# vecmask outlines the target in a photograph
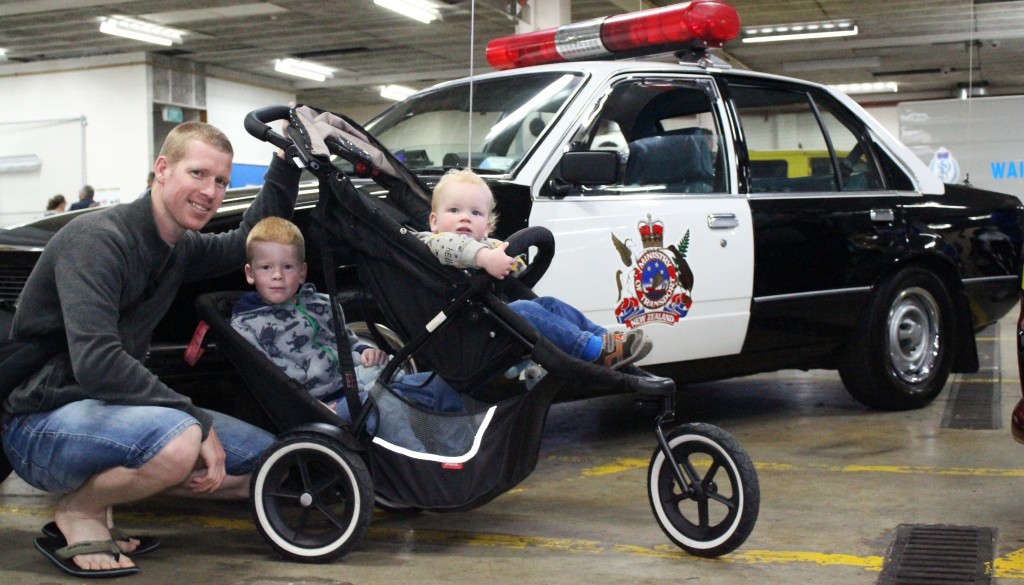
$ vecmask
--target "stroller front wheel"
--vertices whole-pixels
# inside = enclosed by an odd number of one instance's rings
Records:
[[[255,521],[261,534],[279,553],[290,559],[305,562],[325,562],[346,554],[362,540],[368,530],[374,502],[372,477],[360,456],[330,438],[314,433],[297,433],[280,437],[263,456],[251,478],[250,493]]]
[[[753,529],[759,510],[759,488],[756,472],[750,457],[733,436],[716,426],[704,423],[687,423],[676,428],[665,437],[673,457],[686,481],[683,487],[678,486],[675,472],[661,448],[656,449],[649,464],[648,491],[652,510],[663,531],[677,546],[696,556],[714,558],[732,551],[743,544]]]

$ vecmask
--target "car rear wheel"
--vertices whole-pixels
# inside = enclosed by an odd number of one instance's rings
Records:
[[[895,411],[919,408],[928,404],[940,393],[948,378],[951,367],[951,334],[953,322],[953,309],[951,297],[945,285],[936,275],[922,268],[906,268],[880,286],[868,305],[868,313],[851,344],[847,348],[839,372],[847,389],[855,399],[872,408]]]

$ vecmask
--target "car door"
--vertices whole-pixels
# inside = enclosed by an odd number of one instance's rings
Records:
[[[529,224],[547,226],[556,236],[556,256],[546,276],[535,289],[538,294],[556,296],[577,307],[598,324],[610,328],[641,328],[654,340],[654,349],[643,364],[657,364],[739,353],[746,333],[753,282],[753,240],[750,212],[746,199],[731,192],[734,180],[730,140],[723,140],[722,103],[712,80],[704,76],[657,76],[632,76],[608,83],[571,140],[571,150],[615,150],[619,155],[618,181],[597,187],[559,185],[558,170],[552,172],[554,190],[547,183],[537,186]]]
[[[744,352],[779,351],[800,348],[812,353],[825,354],[840,346],[862,316],[864,304],[883,269],[905,248],[906,234],[902,217],[903,198],[917,194],[899,191],[910,187],[910,181],[894,172],[883,173],[883,153],[871,144],[870,135],[861,122],[827,94],[810,86],[738,76],[726,79],[725,88],[740,128],[739,150],[742,170],[741,189],[749,192],[755,235],[755,265],[751,331]],[[799,352],[788,352],[796,359]]]

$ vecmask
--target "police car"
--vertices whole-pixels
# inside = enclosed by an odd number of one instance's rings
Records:
[[[470,166],[490,180],[499,211],[498,238],[529,225],[543,225],[555,232],[557,256],[535,292],[564,299],[604,326],[642,328],[654,341],[654,349],[641,365],[685,383],[787,368],[837,369],[853,397],[871,407],[896,410],[924,406],[940,392],[950,373],[977,370],[974,332],[1006,314],[1015,303],[1021,266],[1022,208],[1015,197],[944,183],[847,95],[816,84],[729,68],[709,52],[737,35],[740,21],[733,7],[718,1],[696,1],[493,40],[487,47],[487,59],[498,72],[438,85],[392,107],[367,128],[421,176],[439,175],[452,166]],[[668,51],[682,63],[616,59]]]
[[[472,167],[488,181],[496,197],[499,220],[494,236],[502,238],[528,225],[546,225],[556,237],[555,259],[535,292],[560,297],[608,328],[643,328],[655,347],[640,365],[683,384],[790,368],[838,370],[851,395],[869,407],[896,410],[925,406],[941,391],[950,373],[978,369],[974,332],[1005,315],[1015,305],[1021,272],[1022,206],[1015,197],[944,183],[848,96],[816,84],[730,68],[710,51],[737,36],[740,21],[732,6],[713,0],[696,1],[498,39],[487,46],[488,61],[499,71],[438,85],[397,104],[366,127],[428,184],[453,167]],[[196,370],[183,367],[180,353],[196,321],[190,300],[201,290],[246,287],[240,276],[184,289],[154,341],[151,367],[168,378],[213,373],[209,357]],[[18,246],[0,249],[0,281],[14,282],[4,293],[14,298],[35,255]],[[216,231],[236,225],[249,193],[236,192],[206,229]],[[350,320],[360,319],[358,284],[350,280],[344,303]],[[295,220],[305,228],[316,188],[310,186],[301,197]],[[645,55],[667,55],[669,60],[634,60]],[[567,397],[589,396],[586,387]]]

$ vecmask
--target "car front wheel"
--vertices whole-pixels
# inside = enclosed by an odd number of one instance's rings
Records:
[[[839,371],[846,388],[855,399],[872,408],[895,411],[919,408],[928,404],[940,393],[948,378],[951,367],[951,335],[953,320],[953,308],[950,295],[944,283],[934,274],[921,268],[908,268],[899,272],[880,286],[868,304],[868,313],[847,349]]]

